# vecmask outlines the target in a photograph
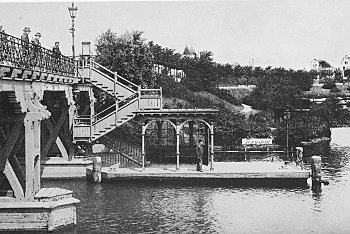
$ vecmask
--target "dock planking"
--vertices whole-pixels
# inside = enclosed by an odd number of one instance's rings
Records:
[[[280,162],[214,162],[214,170],[210,171],[209,166],[203,166],[203,172],[197,172],[194,165],[180,165],[180,169],[176,170],[175,165],[155,165],[148,167],[147,166],[143,172],[140,168],[124,168],[106,167],[102,168],[102,180],[154,180],[175,179],[196,180],[200,179],[207,180],[225,180],[229,181],[236,180],[244,181],[253,180],[265,180],[294,181],[305,181],[309,178],[310,174],[309,170],[302,169],[294,164],[285,165],[284,163]],[[87,168],[87,174],[91,173],[92,168]]]
[[[68,198],[72,197],[73,192],[69,190],[58,188],[43,188],[39,190],[39,192],[35,195],[35,199],[39,201],[55,201],[60,200],[64,198]]]

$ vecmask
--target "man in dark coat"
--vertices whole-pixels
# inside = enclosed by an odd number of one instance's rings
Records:
[[[31,31],[29,27],[25,27],[23,31],[24,31],[22,35],[21,36],[22,54],[22,65],[27,66],[30,58],[29,57],[29,34]]]
[[[23,31],[24,31],[21,37],[22,48],[26,50],[30,49],[29,48],[29,36],[28,36],[30,32],[31,32],[29,27],[25,27]]]
[[[54,71],[57,72],[59,71],[61,66],[61,62],[60,58],[61,56],[61,52],[59,46],[59,42],[55,42],[55,44],[52,50],[52,55],[54,59],[54,63],[53,68],[54,66]]]
[[[197,144],[196,147],[197,164],[197,171],[203,172],[202,171],[203,157],[204,152],[203,141],[200,139],[199,139]]]

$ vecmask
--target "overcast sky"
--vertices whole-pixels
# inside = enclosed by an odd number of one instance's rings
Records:
[[[90,41],[94,43],[98,35],[110,28],[113,32],[121,34],[128,30],[137,30],[144,31],[144,37],[164,47],[168,47],[182,53],[186,43],[197,51],[212,50],[215,62],[246,65],[254,58],[254,66],[267,66],[292,68],[297,69],[310,68],[310,63],[313,58],[328,60],[333,67],[339,67],[342,57],[346,54],[350,55],[350,25],[348,20],[350,9],[350,1],[324,0],[233,0],[231,1],[86,1],[75,1],[78,8],[76,23],[76,51],[81,52],[81,41]],[[0,0],[0,23],[9,34],[20,37],[25,26],[31,27],[30,39],[38,30],[42,35],[41,41],[43,46],[51,48],[55,41],[60,41],[62,53],[71,55],[71,35],[69,31],[71,23],[67,7],[72,3],[67,1],[55,2],[8,2]]]

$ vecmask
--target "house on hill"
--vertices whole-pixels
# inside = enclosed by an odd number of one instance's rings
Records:
[[[196,52],[194,48],[192,47],[189,48],[187,44],[186,45],[184,49],[183,56],[186,57],[195,58],[196,56]]]
[[[342,73],[343,80],[346,81],[350,78],[350,57],[346,55],[342,58],[342,59],[340,68]]]
[[[317,71],[318,75],[317,76],[317,80],[315,80],[315,83],[319,83],[320,80],[324,78],[329,78],[334,79],[335,77],[335,72],[336,68],[335,68],[328,62],[324,60],[313,59],[311,62],[311,70]]]

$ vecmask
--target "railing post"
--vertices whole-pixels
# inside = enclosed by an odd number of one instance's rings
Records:
[[[116,99],[115,104],[116,104],[115,115],[115,124],[117,127],[118,117],[119,103],[117,97],[116,87],[117,83],[117,79],[118,75],[116,71],[114,74],[114,95]]]
[[[141,86],[138,86],[138,110],[140,110],[140,106],[141,94]]]
[[[163,107],[162,102],[162,87],[160,87],[160,110],[162,110],[162,105]]]
[[[142,123],[142,171],[146,170],[145,169],[145,137],[147,125],[144,123]]]
[[[179,163],[180,159],[180,127],[177,122],[176,129],[176,171],[178,171],[180,166],[180,161]]]
[[[214,127],[212,123],[210,126],[210,135],[211,137],[210,142],[211,144],[210,157],[211,155],[210,160],[210,171],[214,170],[213,166],[214,156]]]

